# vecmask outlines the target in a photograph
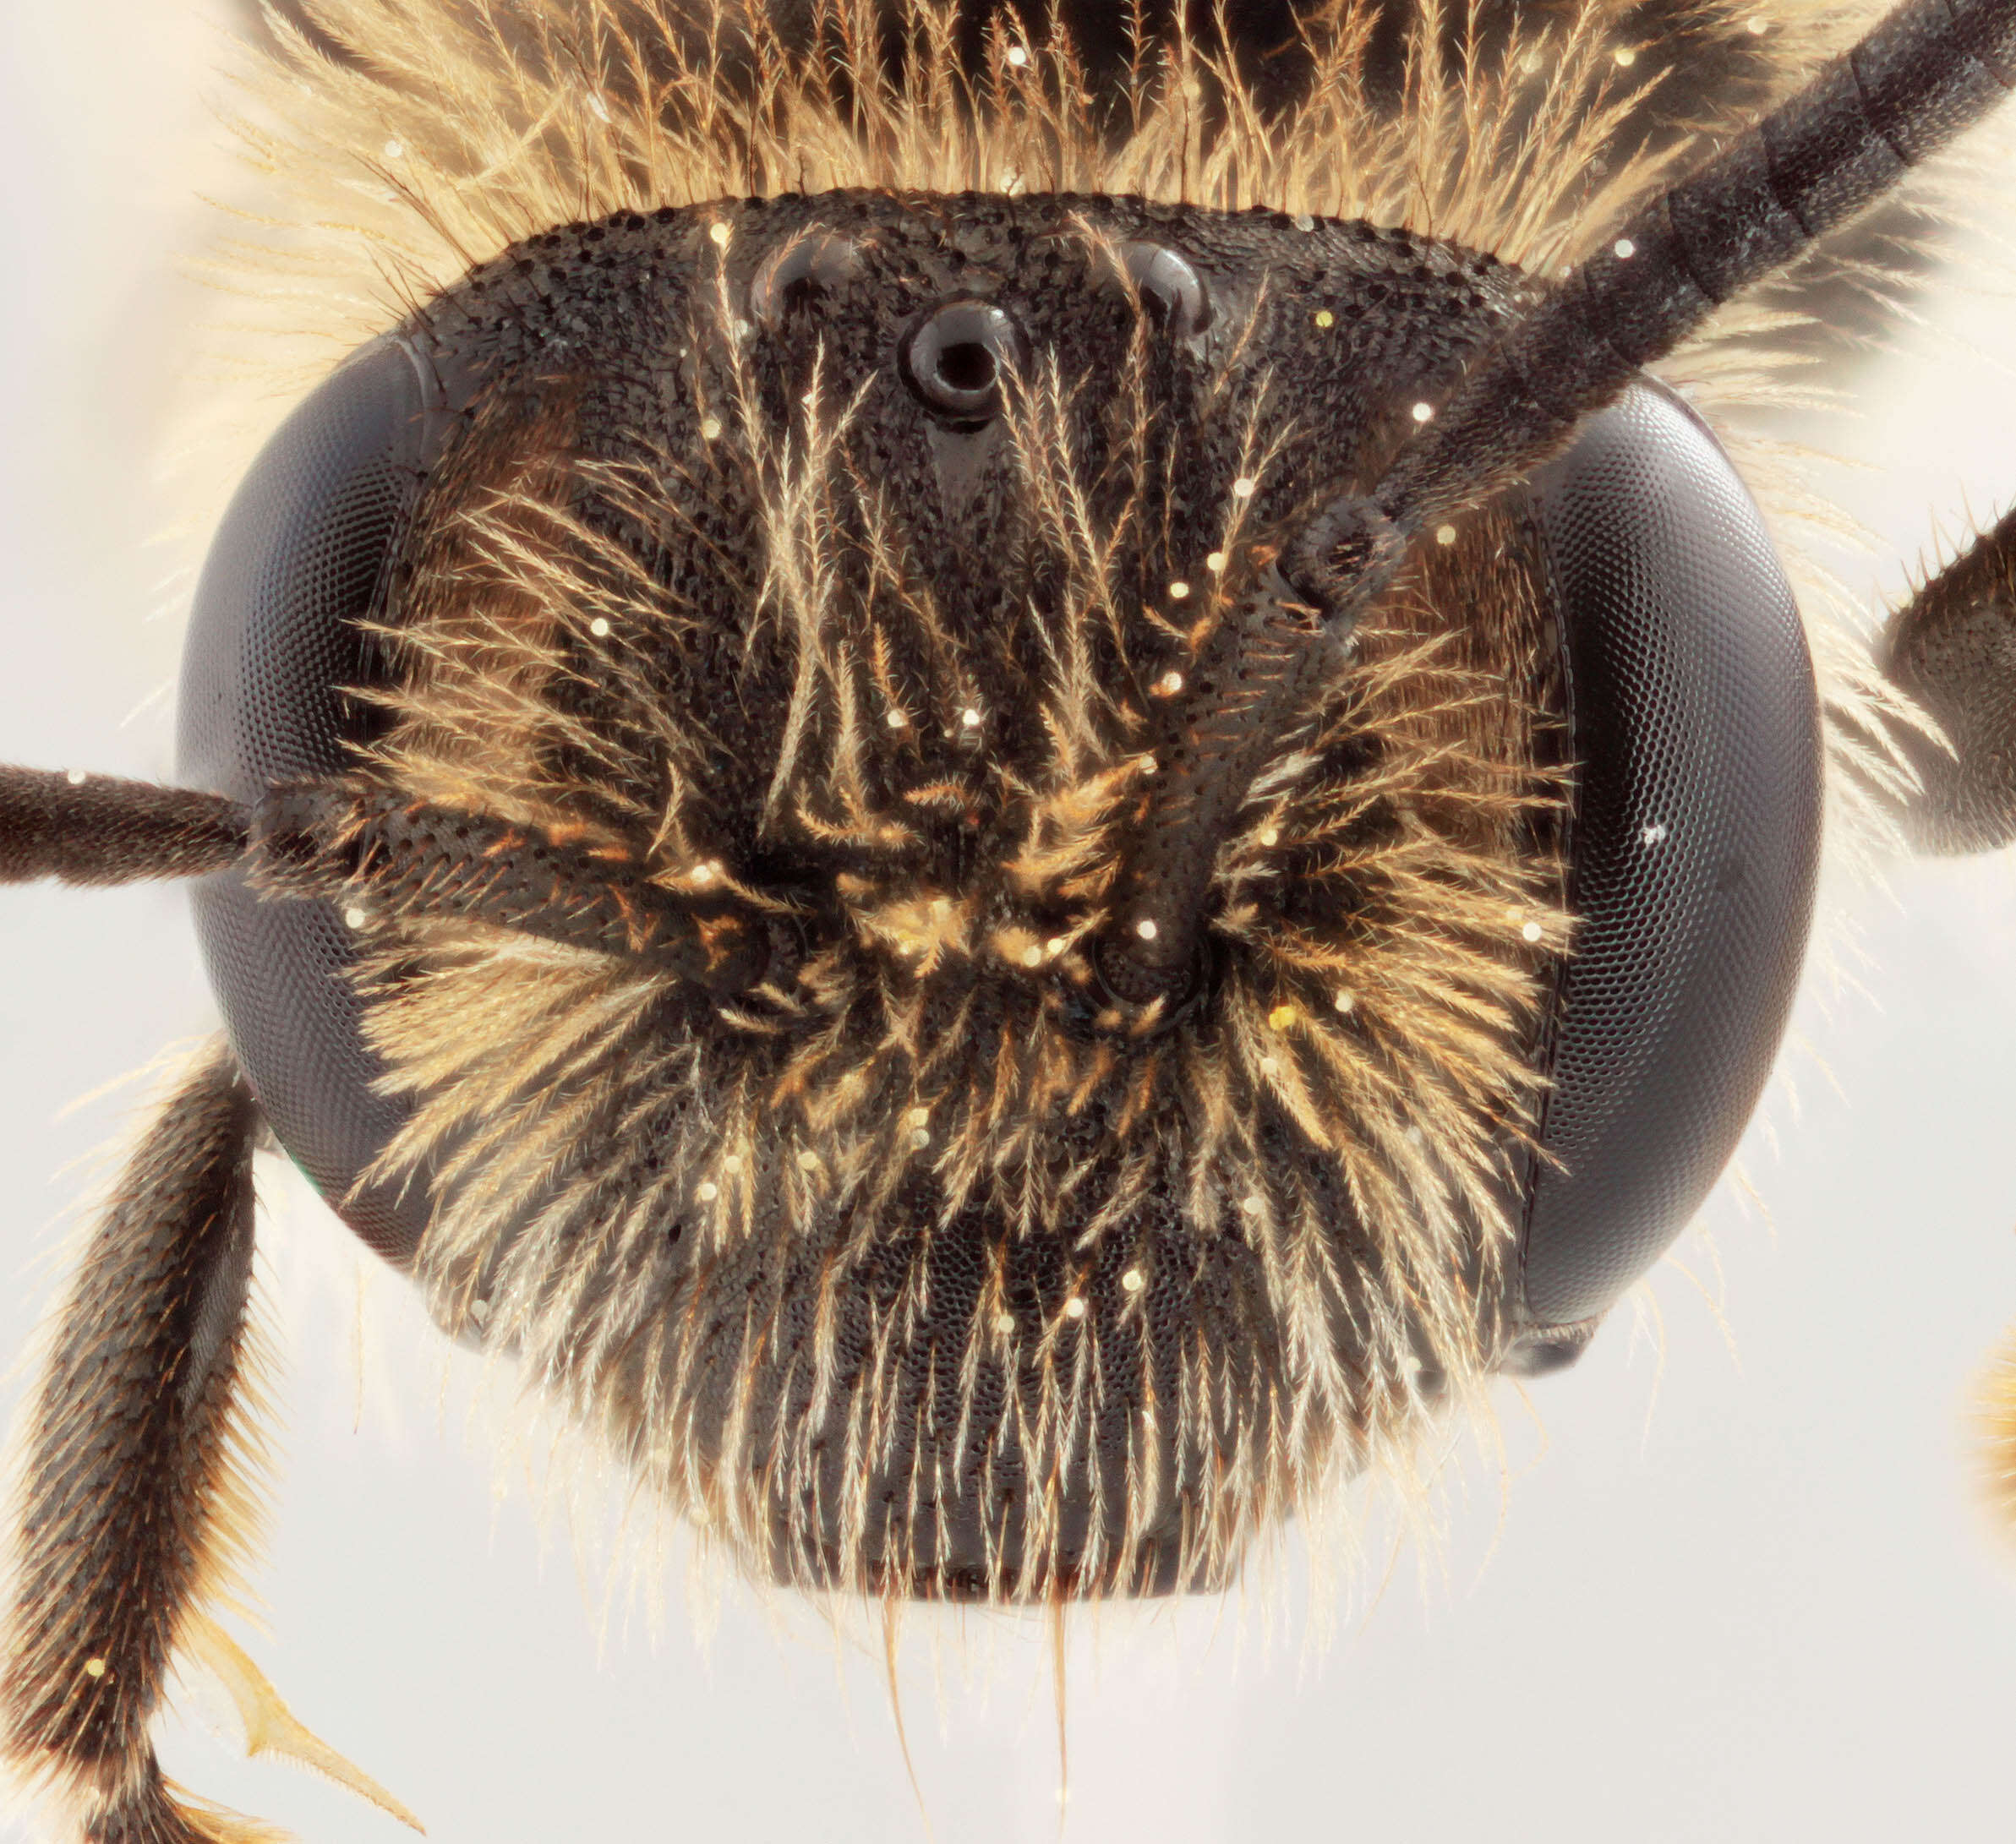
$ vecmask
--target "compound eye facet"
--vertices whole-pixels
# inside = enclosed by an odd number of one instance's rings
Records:
[[[1163,332],[1172,338],[1191,341],[1207,330],[1213,318],[1210,301],[1202,277],[1185,256],[1169,246],[1146,242],[1133,242],[1123,247],[1123,259],[1128,276],[1136,287],[1145,308]]]
[[[989,421],[1001,411],[1003,374],[1026,368],[1028,349],[1020,329],[1007,313],[990,302],[965,300],[942,306],[915,328],[902,346],[900,367],[906,385],[926,407],[949,422],[971,426]]]
[[[793,240],[762,262],[749,286],[749,306],[751,317],[767,327],[775,329],[792,313],[800,311],[820,297],[837,291],[859,274],[861,259],[853,239],[822,232],[812,232]]]

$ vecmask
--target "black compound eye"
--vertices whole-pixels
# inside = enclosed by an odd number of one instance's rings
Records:
[[[355,745],[371,734],[374,712],[347,692],[385,683],[390,665],[371,644],[367,627],[390,589],[391,560],[434,448],[466,394],[407,341],[387,336],[361,350],[297,407],[262,450],[224,515],[199,582],[182,672],[180,778],[251,804],[277,783],[337,774],[355,763]],[[409,1102],[381,1093],[382,1066],[363,1039],[362,1001],[350,977],[355,937],[333,904],[320,900],[267,900],[236,870],[204,879],[193,892],[199,941],[233,1045],[275,1135],[358,1233],[390,1260],[409,1260],[426,1221],[425,1194],[363,1179],[411,1111]]]
[[[1212,316],[1209,297],[1201,276],[1186,257],[1171,247],[1146,242],[1127,243],[1122,253],[1125,270],[1139,292],[1143,305],[1161,330],[1172,338],[1192,340],[1208,330]]]
[[[796,238],[766,259],[756,271],[749,286],[749,309],[753,319],[774,330],[790,314],[800,310],[822,296],[837,291],[858,275],[860,266],[860,251],[852,238],[816,231]]]
[[[1584,423],[1573,446],[1536,473],[1530,488],[1570,668],[1576,948],[1562,974],[1541,1145],[1529,1191],[1522,1276],[1532,1338],[1521,1363],[1538,1363],[1641,1276],[1692,1217],[1734,1148],[1772,1067],[1802,965],[1821,834],[1822,755],[1813,671],[1795,598],[1755,503],[1709,430],[1664,388],[1640,383]]]
[[[1019,329],[1008,314],[990,303],[961,300],[938,308],[910,333],[901,350],[901,369],[905,383],[929,409],[951,421],[969,424],[984,423],[1000,412],[1003,375],[1026,366],[1026,345]]]

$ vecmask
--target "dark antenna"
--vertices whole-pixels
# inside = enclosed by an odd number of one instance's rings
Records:
[[[658,882],[626,847],[580,828],[543,828],[441,806],[345,779],[277,786],[251,808],[212,794],[104,776],[0,766],[0,884],[53,877],[72,884],[98,885],[202,876],[241,866],[267,896],[351,901],[380,918],[433,916],[480,923],[601,952],[647,960],[655,968],[717,991],[738,992],[758,983],[780,949],[797,943],[779,914],[761,914],[714,865],[703,866],[683,888]]]
[[[1908,170],[2003,101],[2016,81],[2016,0],[1907,0],[1849,52],[1695,173],[1631,217],[1602,250],[1561,279],[1478,360],[1429,423],[1406,444],[1370,495],[1336,499],[1277,557],[1255,556],[1259,580],[1194,678],[1157,799],[1133,839],[1120,893],[1098,951],[1101,972],[1115,997],[1164,1016],[1186,996],[1194,971],[1215,861],[1253,779],[1303,712],[1317,668],[1396,576],[1417,532],[1522,478],[1567,441],[1582,419],[1613,401],[1646,363],[1669,352],[1731,297],[1784,265],[1882,195]]]

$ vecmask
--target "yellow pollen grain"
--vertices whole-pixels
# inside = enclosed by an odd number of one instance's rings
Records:
[[[927,1130],[919,1129],[910,1134],[910,1143],[914,1149],[922,1150],[930,1145],[930,1135]]]
[[[1438,544],[1445,547],[1454,546],[1458,534],[1456,527],[1449,523],[1438,526],[1435,535]]]
[[[1191,592],[1190,586],[1186,581],[1174,580],[1170,582],[1167,588],[1168,597],[1174,601],[1181,601],[1188,597]]]
[[[1158,771],[1158,764],[1153,756],[1141,758],[1139,772],[1145,776],[1154,776]]]
[[[1355,1008],[1356,1001],[1352,994],[1346,990],[1340,990],[1336,994],[1334,1001],[1335,1009],[1341,1014],[1350,1014]]]
[[[901,730],[908,727],[909,721],[906,715],[899,710],[892,710],[887,715],[886,721],[888,727],[893,730]]]
[[[1256,1193],[1250,1193],[1243,1199],[1241,1208],[1247,1215],[1258,1217],[1264,1209],[1264,1200]]]
[[[1029,61],[1029,53],[1023,46],[1010,46],[1006,54],[1008,64],[1018,68],[1025,67]]]
[[[1257,490],[1257,481],[1252,477],[1241,476],[1233,481],[1231,490],[1234,497],[1242,499],[1250,499]]]
[[[1215,574],[1221,574],[1226,570],[1227,561],[1227,554],[1221,550],[1209,554],[1205,560],[1207,570]]]
[[[1424,401],[1418,401],[1412,405],[1411,413],[1413,420],[1418,423],[1424,423],[1432,419],[1434,413],[1433,404]]]
[[[928,1127],[930,1116],[928,1109],[923,1106],[915,1106],[910,1110],[907,1116],[908,1124],[914,1128]]]
[[[1270,827],[1264,829],[1259,835],[1259,841],[1263,847],[1271,848],[1278,844],[1281,836],[1277,827]]]
[[[1768,30],[1768,23],[1765,17],[1760,14],[1751,17],[1746,23],[1746,30],[1753,35],[1762,35]]]
[[[1271,1076],[1278,1072],[1279,1066],[1277,1059],[1271,1056],[1265,1056],[1259,1058],[1259,1067],[1263,1074]]]
[[[1074,1321],[1082,1319],[1086,1314],[1086,1304],[1083,1298],[1074,1296],[1065,1301],[1063,1309],[1064,1318]]]
[[[361,907],[352,906],[344,909],[343,917],[346,925],[353,930],[363,929],[369,920],[368,912]]]
[[[1333,311],[1326,308],[1317,310],[1313,317],[1314,323],[1318,329],[1327,330],[1335,325],[1335,317]]]
[[[85,1661],[83,1669],[87,1675],[94,1678],[101,1678],[107,1674],[108,1668],[107,1661],[102,1656],[95,1656]]]
[[[722,433],[723,426],[718,418],[710,416],[703,419],[699,428],[703,439],[711,442],[718,439]]]
[[[1144,1274],[1138,1268],[1130,1268],[1121,1274],[1120,1283],[1123,1290],[1129,1294],[1138,1294],[1143,1290],[1146,1284]]]
[[[1522,938],[1529,943],[1537,943],[1541,940],[1543,931],[1542,925],[1537,921],[1528,921],[1522,925],[1521,931]]]
[[[694,868],[691,874],[691,881],[697,885],[704,886],[712,883],[715,873],[713,863],[704,863]]]
[[[818,1170],[820,1163],[818,1155],[811,1149],[800,1151],[797,1156],[797,1163],[800,1170],[809,1173]]]
[[[1183,690],[1183,679],[1180,672],[1172,670],[1164,674],[1157,682],[1155,688],[1157,694],[1163,696],[1172,696]]]
[[[1011,1334],[1016,1329],[1016,1323],[1013,1316],[1004,1312],[996,1315],[993,1323],[995,1331],[1003,1336]]]
[[[1046,952],[1052,958],[1060,955],[1064,950],[1066,943],[1063,938],[1053,937],[1046,941],[1045,947]]]
[[[1629,68],[1636,63],[1637,52],[1631,47],[1619,47],[1614,53],[1614,63],[1621,68]]]
[[[1145,941],[1152,941],[1156,938],[1159,931],[1156,923],[1151,919],[1143,919],[1135,924],[1135,932],[1139,938]]]
[[[1034,968],[1041,965],[1044,955],[1041,948],[1033,945],[1023,951],[1020,962],[1025,968]]]
[[[1272,1009],[1268,1015],[1268,1023],[1276,1031],[1285,1031],[1297,1021],[1298,1015],[1297,1008],[1291,1004],[1282,1004]]]
[[[708,234],[710,238],[717,247],[725,248],[730,239],[731,232],[729,226],[724,220],[715,220],[709,226]]]
[[[698,1200],[703,1203],[711,1203],[719,1196],[718,1187],[713,1181],[702,1181],[697,1188],[696,1194]]]
[[[968,707],[962,712],[960,722],[963,727],[970,729],[977,728],[981,723],[981,715],[978,708]]]
[[[598,616],[591,621],[589,630],[592,635],[597,638],[607,638],[612,631],[611,624],[605,617]]]
[[[1620,260],[1629,260],[1636,254],[1636,246],[1632,239],[1627,237],[1616,240],[1613,246],[1614,254]]]
[[[721,1162],[721,1166],[724,1172],[731,1176],[738,1174],[742,1170],[742,1159],[739,1154],[731,1154],[725,1156]]]

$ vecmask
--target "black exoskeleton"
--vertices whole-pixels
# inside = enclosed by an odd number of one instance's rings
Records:
[[[1688,1219],[1726,1159],[1771,1066],[1801,963],[1819,855],[1822,726],[1800,610],[1756,508],[1707,425],[1643,368],[1875,201],[2016,84],[2012,0],[1914,0],[1560,272],[1528,272],[1450,239],[1343,220],[1074,191],[808,190],[607,214],[516,240],[352,355],[275,435],[225,518],[201,586],[183,682],[182,788],[0,769],[0,880],[188,877],[227,1027],[138,1151],[60,1317],[25,1463],[21,1557],[0,1705],[14,1763],[70,1796],[86,1838],[164,1844],[221,1835],[168,1795],[146,1735],[169,1662],[228,1570],[253,1436],[243,1421],[253,1143],[269,1129],[362,1238],[416,1279],[445,1329],[510,1353],[666,1498],[785,1581],[896,1596],[1029,1600],[1212,1588],[1325,1477],[1396,1452],[1451,1393],[1565,1363]],[[1893,617],[1881,663],[1950,744],[1916,738],[1897,816],[1937,849],[2016,837],[2016,515],[1986,532]],[[1217,126],[1302,103],[1297,14],[1254,7],[1195,102]],[[839,133],[877,133],[862,95],[907,79],[930,41],[893,30],[832,97]],[[1008,14],[976,3],[948,40],[980,116]],[[1396,109],[1407,61],[1368,14],[1369,96]],[[1137,69],[1171,25],[1157,13],[1143,44],[1093,31],[1089,68]]]

